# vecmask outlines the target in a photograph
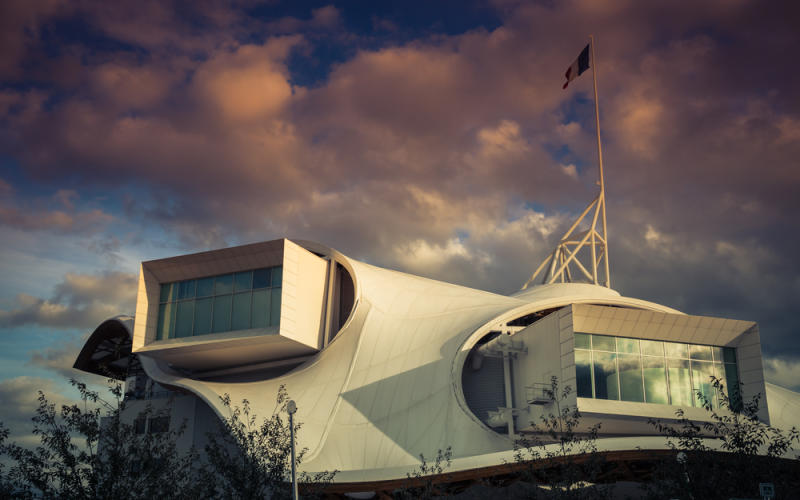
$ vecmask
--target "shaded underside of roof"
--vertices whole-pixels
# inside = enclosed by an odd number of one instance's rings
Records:
[[[75,362],[73,367],[82,371],[120,380],[124,380],[131,369],[137,369],[138,361],[135,356],[131,356],[132,340],[130,332],[122,320],[116,318],[107,320],[96,328],[84,345]]]

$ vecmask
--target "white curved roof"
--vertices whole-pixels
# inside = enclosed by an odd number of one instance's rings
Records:
[[[800,394],[790,390],[770,383],[766,383],[766,392],[765,396],[768,401],[768,405],[770,421],[771,426],[784,430],[788,430],[794,427],[800,429]]]

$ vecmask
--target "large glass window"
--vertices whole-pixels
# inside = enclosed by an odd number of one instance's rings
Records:
[[[161,285],[157,336],[158,340],[256,328],[262,328],[279,325],[281,301],[282,267],[278,266],[165,284]]]
[[[738,374],[735,349],[728,347],[701,345],[579,333],[575,333],[575,356],[577,392],[579,397],[665,404],[680,406],[701,406],[705,397],[715,408],[719,405],[720,396],[712,386],[711,376],[717,377],[730,389],[731,405],[736,408],[740,399],[738,388]]]

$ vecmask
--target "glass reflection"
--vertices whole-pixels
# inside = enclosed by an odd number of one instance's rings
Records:
[[[682,406],[701,406],[704,397],[715,408],[719,407],[719,395],[712,385],[712,375],[724,381],[725,387],[732,388],[731,403],[734,408],[740,403],[738,371],[735,363],[736,353],[734,348],[587,334],[575,332],[575,356],[576,376],[579,396]]]
[[[665,359],[661,357],[644,356],[643,359],[643,369],[645,392],[645,401],[649,403],[665,404],[669,404]]]
[[[575,349],[591,349],[591,336],[587,334],[581,333],[575,333],[574,335]]]
[[[598,351],[598,350],[603,351],[616,352],[616,337],[597,335],[592,335],[592,346],[593,350]]]
[[[694,399],[692,391],[689,362],[688,360],[678,359],[668,359],[668,375],[670,394],[670,400],[672,405],[681,406],[693,406]]]
[[[592,387],[591,360],[591,351],[585,350],[576,350],[575,353],[576,377],[577,393],[578,397],[584,397],[589,398],[593,397]]]
[[[702,406],[706,400],[715,408],[717,407],[714,389],[710,378],[714,375],[713,364],[709,362],[701,361],[691,361],[694,387],[696,393],[697,402],[696,406]]]
[[[632,353],[639,354],[639,339],[625,338],[617,338],[617,351],[621,353]]]
[[[644,402],[641,357],[637,354],[619,354],[618,359],[621,399],[625,401],[640,402]]]
[[[595,382],[595,397],[599,399],[611,399],[615,400],[619,399],[619,392],[616,362],[616,354],[600,352],[594,352],[594,369],[593,373]]]
[[[665,352],[667,357],[688,358],[688,344],[669,342],[664,342]]]
[[[643,355],[656,356],[664,356],[664,342],[660,341],[648,340],[640,340],[641,351]]]
[[[156,337],[157,340],[255,328],[266,328],[279,325],[281,305],[281,272],[279,266],[169,283],[160,284],[160,298]]]

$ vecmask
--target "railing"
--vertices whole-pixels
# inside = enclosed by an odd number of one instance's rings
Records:
[[[549,405],[553,400],[552,388],[551,384],[545,383],[533,383],[533,384],[525,387],[526,393],[526,400],[528,404],[539,405]]]

